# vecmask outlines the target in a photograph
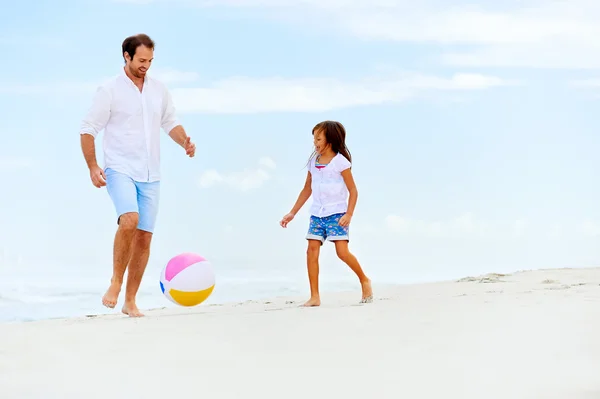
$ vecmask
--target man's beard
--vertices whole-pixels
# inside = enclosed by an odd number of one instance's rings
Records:
[[[138,69],[133,69],[131,66],[129,69],[131,74],[137,78],[142,78],[144,76],[144,72],[139,71]]]

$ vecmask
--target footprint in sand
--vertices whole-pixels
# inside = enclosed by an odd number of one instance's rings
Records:
[[[469,276],[460,279],[456,281],[460,283],[465,282],[491,283],[505,282],[507,281],[500,278],[509,276],[508,274],[494,273],[490,273],[480,277],[475,277]]]
[[[546,279],[542,281],[541,284],[556,284],[560,282],[555,280],[550,279]]]
[[[563,285],[557,286],[546,287],[545,290],[564,290],[569,289],[572,287],[570,286],[565,284],[561,284]]]

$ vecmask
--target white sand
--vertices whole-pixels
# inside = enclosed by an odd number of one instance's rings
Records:
[[[377,288],[375,303],[356,306],[360,293],[323,295],[322,308],[298,309],[299,298],[216,306],[202,306],[189,310],[155,310],[142,319],[114,316],[0,325],[0,399],[71,399],[113,398],[120,399],[187,398],[286,399],[290,398],[491,399],[600,398],[600,269],[527,271],[507,276],[490,275],[469,281]]]

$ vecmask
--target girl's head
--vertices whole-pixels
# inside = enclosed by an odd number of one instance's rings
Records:
[[[312,128],[313,139],[315,150],[312,156],[317,154],[321,155],[328,152],[330,150],[336,154],[340,153],[350,162],[352,162],[350,153],[345,143],[346,133],[344,126],[340,122],[327,120],[319,123]]]

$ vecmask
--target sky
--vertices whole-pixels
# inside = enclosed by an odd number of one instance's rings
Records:
[[[112,245],[117,220],[106,190],[93,187],[80,148],[78,129],[98,85],[122,69],[121,40],[141,31],[156,41],[155,60],[149,73],[169,86],[180,120],[198,148],[193,160],[165,134],[162,140],[162,193],[149,268],[154,273],[179,252],[197,252],[214,263],[218,276],[239,269],[256,279],[292,270],[304,273],[308,203],[285,231],[277,223],[292,208],[306,176],[305,164],[312,149],[311,127],[325,119],[339,120],[346,126],[359,198],[351,228],[350,247],[374,281],[385,283],[452,278],[484,273],[543,268],[599,266],[600,200],[597,109],[600,97],[600,4],[590,0],[425,1],[391,0],[121,0],[25,1],[11,3],[10,12],[0,14],[0,138],[0,269],[3,273],[60,273],[110,277]],[[352,277],[335,257],[332,244],[323,247],[322,269]],[[102,133],[97,139],[97,155],[102,166]]]

